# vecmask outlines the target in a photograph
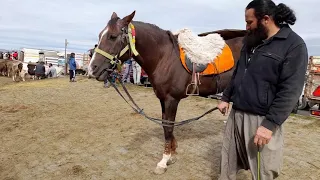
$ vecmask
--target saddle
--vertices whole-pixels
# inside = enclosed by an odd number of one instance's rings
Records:
[[[208,67],[208,63],[204,64],[193,63],[190,58],[186,55],[185,56],[185,62],[186,66],[190,72],[193,72],[198,73],[202,72]]]
[[[199,63],[195,62],[189,57],[184,49],[180,46],[179,45],[180,53],[180,60],[184,68],[190,73],[199,73],[199,75],[213,75],[220,74],[231,69],[234,65],[234,60],[233,55],[231,50],[227,44],[226,43],[220,54],[215,57],[211,58],[210,58],[212,62],[204,63]],[[196,65],[194,70],[192,65]]]
[[[216,33],[212,34],[202,37],[195,35],[188,29],[182,29],[177,33],[178,41],[180,52],[180,59],[182,64],[187,71],[192,74],[192,82],[187,86],[186,93],[188,95],[199,95],[198,81],[201,85],[200,79],[200,75],[213,75],[222,73],[229,70],[234,66],[234,62],[233,55],[231,50],[224,40],[220,35]],[[188,93],[191,86],[193,87],[192,92]]]

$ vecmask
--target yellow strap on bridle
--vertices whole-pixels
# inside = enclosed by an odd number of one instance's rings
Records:
[[[135,56],[138,56],[139,54],[136,49],[135,47],[135,43],[133,41],[132,31],[131,27],[135,28],[134,27],[133,24],[130,23],[128,26],[128,30],[129,44],[122,49],[118,55],[114,56],[102,50],[97,47],[96,47],[94,51],[100,54],[105,57],[111,61],[110,63],[113,64],[115,63],[115,59],[119,58],[124,55],[130,48],[132,52]],[[118,56],[119,54],[119,57]]]
[[[97,47],[95,49],[95,53],[96,52],[111,60],[115,59],[113,58],[115,57],[106,52],[102,50]]]
[[[126,52],[127,51],[129,50],[129,45],[128,45],[122,50],[121,51],[119,54],[119,57],[123,56]]]

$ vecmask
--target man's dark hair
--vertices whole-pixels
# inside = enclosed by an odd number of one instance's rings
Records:
[[[96,47],[99,45],[95,44],[95,48]]]
[[[260,21],[265,15],[271,16],[278,27],[282,24],[286,23],[287,24],[294,25],[296,21],[296,17],[294,11],[287,6],[285,4],[281,3],[277,5],[271,0],[253,0],[247,5],[246,10],[251,9],[251,8],[255,10],[255,14],[256,18]]]

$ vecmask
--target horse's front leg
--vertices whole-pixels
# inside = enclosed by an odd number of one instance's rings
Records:
[[[25,81],[26,74],[24,72],[22,76],[21,76],[23,81]]]
[[[13,73],[12,78],[13,81],[17,80],[16,79],[16,75],[17,74]]]
[[[165,138],[165,146],[162,160],[158,163],[156,168],[155,171],[156,174],[164,174],[167,169],[167,165],[172,164],[176,161],[175,157],[173,156],[177,153],[176,152],[177,143],[173,134],[174,127],[163,126]],[[176,114],[179,101],[171,97],[169,97],[165,100],[163,101],[159,101],[161,102],[162,112],[162,119],[173,121],[175,121]],[[165,124],[167,123],[162,123]]]

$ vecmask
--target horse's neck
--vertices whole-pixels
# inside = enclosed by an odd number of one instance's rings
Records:
[[[172,49],[173,44],[172,43],[169,36],[165,30],[162,30],[152,25],[146,24],[139,22],[135,22],[137,23],[134,23],[136,31],[136,48],[139,53],[141,57],[142,58],[137,58],[137,61],[141,66],[147,73],[148,75],[154,71],[157,66],[157,64],[161,62],[166,54],[167,53],[165,48]]]

